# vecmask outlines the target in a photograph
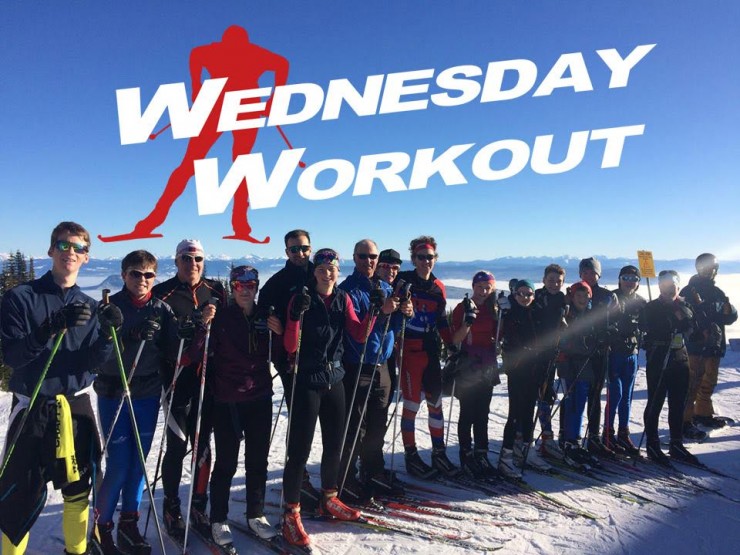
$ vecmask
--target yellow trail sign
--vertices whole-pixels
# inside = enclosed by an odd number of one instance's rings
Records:
[[[652,251],[639,250],[637,253],[638,262],[640,270],[642,277],[647,278],[656,278],[655,267]]]

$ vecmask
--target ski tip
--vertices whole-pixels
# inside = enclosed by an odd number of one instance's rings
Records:
[[[223,236],[223,239],[240,240],[252,243],[259,244],[265,244],[270,242],[270,236],[267,236],[262,240],[254,238],[254,237],[248,234],[232,234],[234,235]]]
[[[150,233],[134,232],[123,234],[118,235],[105,236],[98,234],[97,237],[101,242],[111,242],[131,240],[138,239],[161,238],[164,236],[161,234]]]

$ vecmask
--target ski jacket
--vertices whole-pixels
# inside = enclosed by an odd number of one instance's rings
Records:
[[[428,280],[422,279],[415,270],[401,272],[397,275],[396,282],[401,279],[411,285],[410,294],[414,309],[414,317],[407,320],[404,341],[404,351],[424,351],[430,356],[439,356],[439,346],[437,340],[437,332],[447,345],[452,341],[445,309],[446,305],[446,291],[443,283],[432,274]]]
[[[122,312],[124,319],[122,327],[118,334],[124,368],[129,378],[141,341],[132,335],[147,320],[156,320],[160,326],[152,341],[146,341],[129,386],[132,398],[137,399],[158,396],[161,392],[163,374],[167,367],[174,364],[179,343],[177,335],[177,323],[173,311],[167,304],[153,296],[142,306],[137,306],[127,291],[123,289],[110,297],[110,302],[116,305]],[[123,392],[117,360],[112,356],[101,368],[93,386],[97,394],[104,397],[121,397]]]
[[[210,359],[213,363],[212,372],[210,364],[208,374],[210,389],[216,401],[229,403],[251,401],[273,396],[272,379],[269,367],[269,333],[264,324],[258,326],[259,312],[256,305],[251,317],[247,316],[236,303],[232,303],[226,308],[218,311],[212,323],[209,343]],[[201,330],[196,339],[201,356],[205,340],[205,334]],[[273,350],[281,338],[273,337]]]
[[[559,346],[558,367],[559,375],[569,383],[576,381],[594,381],[594,371],[593,360],[597,352],[598,346],[597,333],[592,315],[592,309],[588,308],[580,313],[572,304],[566,317],[568,327],[562,332]]]
[[[516,374],[521,375],[525,374],[532,375],[540,353],[540,350],[534,302],[526,307],[522,306],[515,300],[514,295],[508,295],[512,307],[504,313],[502,333],[503,341],[503,354],[504,366],[508,375]]]
[[[335,288],[331,294],[324,298],[312,286],[308,288],[311,301],[309,308],[303,315],[303,322],[299,337],[299,322],[288,317],[284,339],[284,347],[288,354],[294,356],[299,346],[297,383],[313,388],[331,387],[341,381],[345,373],[342,363],[344,348],[343,339],[346,331],[358,342],[363,341],[369,315],[362,322],[358,319],[351,299],[345,291]],[[294,296],[288,306],[288,314],[293,304]]]
[[[25,396],[31,395],[51,354],[55,337],[42,344],[36,340],[36,332],[51,314],[66,305],[77,302],[88,303],[93,315],[86,325],[67,329],[39,392],[43,397],[52,397],[58,394],[71,396],[92,384],[95,372],[111,355],[113,346],[106,334],[101,334],[96,313],[98,303],[86,294],[76,285],[64,291],[54,281],[50,270],[40,278],[15,287],[3,295],[0,310],[0,333],[4,363],[13,369],[9,384],[9,390]]]
[[[402,316],[398,311],[388,316],[380,312],[367,340],[367,345],[363,364],[382,364],[391,356],[395,339],[395,334],[400,330]],[[337,287],[347,292],[351,299],[358,320],[363,320],[370,311],[370,293],[377,282],[388,298],[394,293],[389,283],[377,278],[370,279],[361,273],[355,271]],[[353,339],[351,335],[346,334],[344,338],[344,357],[347,362],[359,364],[364,344]],[[388,323],[388,330],[384,337],[385,324]],[[384,344],[380,344],[382,338]],[[387,318],[391,319],[389,324]]]
[[[730,303],[728,298],[720,288],[715,285],[714,280],[697,275],[691,277],[687,286],[682,289],[680,294],[692,308],[696,316],[697,329],[687,338],[687,347],[689,355],[717,356],[721,357],[725,355],[727,339],[725,327],[737,321],[738,315],[736,308]]]
[[[456,389],[501,383],[498,380],[498,368],[495,341],[497,333],[497,315],[496,292],[493,292],[482,306],[478,306],[479,311],[468,333],[462,341],[455,369]],[[460,302],[452,312],[450,332],[452,336],[462,327],[465,313],[465,302]]]
[[[537,326],[540,336],[541,347],[550,351],[553,355],[557,345],[566,309],[566,297],[564,293],[560,291],[554,294],[549,293],[545,287],[535,290],[534,306],[537,322]]]
[[[646,304],[640,319],[644,333],[644,342],[648,363],[663,359],[670,348],[670,359],[677,361],[688,360],[688,354],[685,344],[685,338],[691,335],[695,328],[694,315],[690,307],[680,296],[674,301],[667,301],[661,297]],[[676,312],[683,314],[683,319],[678,319]]]
[[[647,303],[643,297],[636,293],[628,295],[620,289],[615,289],[613,293],[618,303],[616,310],[610,320],[609,337],[609,345],[612,351],[618,354],[627,356],[637,353],[640,346],[641,332],[640,317]]]

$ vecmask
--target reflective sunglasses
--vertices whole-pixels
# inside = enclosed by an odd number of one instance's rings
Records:
[[[182,255],[181,256],[181,260],[187,262],[194,262],[199,263],[203,262],[204,258],[203,256],[195,256],[184,254]]]
[[[522,292],[518,291],[517,290],[516,295],[522,298],[530,298],[534,297],[534,293],[532,292]]]
[[[300,252],[307,253],[310,251],[311,247],[310,245],[294,245],[286,248],[287,251],[292,254],[296,254]]]
[[[251,280],[247,281],[232,281],[231,286],[232,290],[238,292],[244,290],[256,290],[259,285],[259,281],[255,280]]]
[[[148,280],[156,278],[156,273],[152,272],[142,272],[138,270],[128,270],[128,274],[132,277],[136,279],[141,279],[142,277]]]
[[[431,261],[435,259],[437,255],[431,254],[417,254],[415,255],[418,260],[428,261],[426,262]]]
[[[322,264],[330,264],[336,266],[338,269],[339,263],[339,255],[334,252],[324,252],[324,253],[315,254],[313,262],[316,267]]]
[[[66,252],[71,249],[74,253],[79,254],[87,254],[89,251],[89,246],[84,244],[61,240],[57,240],[55,244],[56,249],[61,252]]]
[[[619,278],[623,281],[633,283],[640,282],[641,278],[633,274],[626,274],[628,275],[623,275]]]
[[[397,272],[400,270],[400,265],[393,264],[387,263],[378,263],[378,268],[389,270],[391,270]]]
[[[357,253],[355,253],[355,257],[356,256],[361,260],[365,260],[369,259],[374,260],[378,258],[378,254]]]

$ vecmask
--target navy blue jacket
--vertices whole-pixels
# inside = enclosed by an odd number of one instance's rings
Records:
[[[72,328],[66,332],[39,392],[41,396],[52,397],[58,394],[73,395],[93,382],[95,372],[112,354],[112,343],[105,334],[99,333],[99,325],[96,313],[98,303],[75,285],[65,291],[55,283],[50,270],[40,278],[15,287],[3,295],[0,311],[0,333],[4,362],[13,369],[9,385],[9,390],[26,396],[30,396],[51,353],[55,338],[41,344],[36,340],[35,333],[50,315],[64,306],[76,302],[88,303],[94,315],[86,325]]]

